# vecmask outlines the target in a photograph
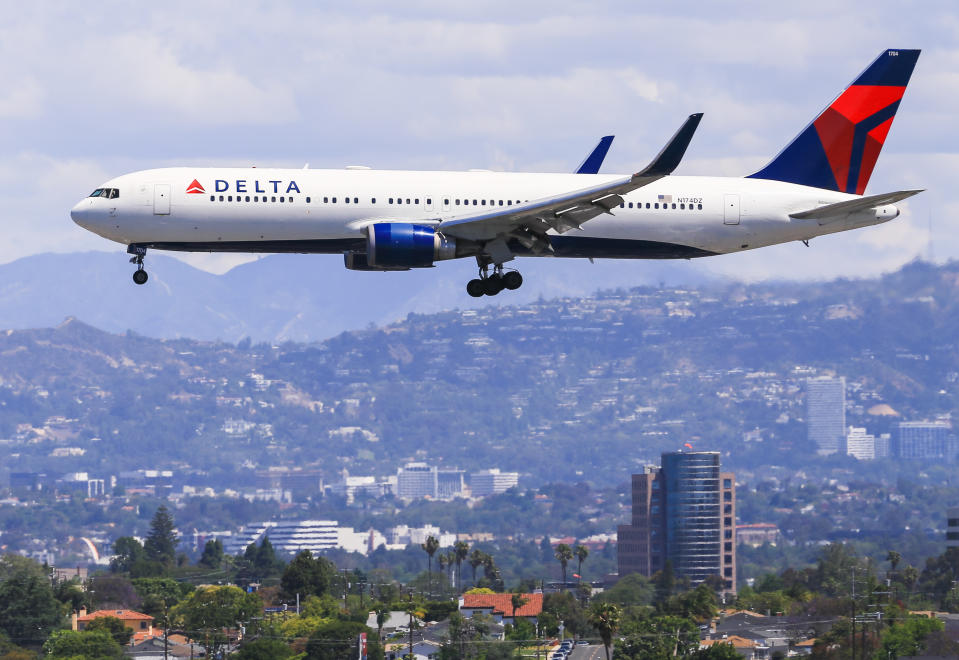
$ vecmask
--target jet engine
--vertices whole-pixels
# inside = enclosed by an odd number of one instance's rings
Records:
[[[367,228],[367,248],[365,258],[360,254],[346,253],[346,267],[358,270],[403,270],[414,268],[432,267],[434,261],[452,259],[456,257],[456,241],[436,232],[432,226],[403,223],[376,223]]]

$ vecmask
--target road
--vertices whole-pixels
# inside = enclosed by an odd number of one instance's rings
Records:
[[[605,651],[603,646],[600,644],[599,645],[579,646],[575,647],[571,654],[569,655],[568,660],[606,660]],[[609,653],[612,657],[612,646]]]

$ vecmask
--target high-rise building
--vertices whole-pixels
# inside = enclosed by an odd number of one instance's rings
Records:
[[[955,451],[951,423],[944,421],[917,421],[913,422],[900,422],[894,449],[895,456],[907,459],[918,459],[931,458],[950,459],[954,458]]]
[[[664,568],[667,560],[671,563],[675,575],[688,578],[694,586],[713,576],[721,577],[726,592],[735,592],[736,578],[735,546],[735,479],[733,474],[720,472],[719,452],[668,452],[662,455],[662,468],[648,466],[643,474],[632,475],[632,524],[618,527],[618,558],[619,576],[635,573],[650,576]]]
[[[849,427],[846,437],[846,453],[850,456],[852,456],[859,460],[871,460],[876,458],[876,440],[874,435],[867,433],[865,428],[857,427]]]
[[[807,411],[807,433],[809,440],[816,444],[818,454],[825,455],[836,453],[842,449],[846,431],[845,416],[845,378],[819,377],[806,379]]]
[[[883,433],[876,437],[874,443],[875,451],[874,449],[875,458],[888,458],[891,454],[891,434],[887,433]]]
[[[401,499],[414,499],[426,497],[431,497],[435,498],[437,494],[438,482],[437,468],[421,462],[414,462],[405,465],[397,470],[397,496]]]
[[[479,472],[471,474],[471,492],[474,497],[483,497],[502,493],[509,489],[518,485],[518,480],[519,474],[515,472],[501,472],[497,467],[489,470],[483,470]]]
[[[947,510],[947,531],[946,542],[947,548],[952,547],[959,548],[959,507],[954,507]]]

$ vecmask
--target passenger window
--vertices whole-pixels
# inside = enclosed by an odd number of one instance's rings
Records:
[[[702,208],[703,208],[701,203],[697,205],[697,210],[702,210]]]
[[[628,203],[628,208],[633,208],[633,203],[631,202]]]
[[[672,209],[676,209],[676,203],[672,203],[671,206]]]
[[[417,206],[419,204],[419,200],[420,199],[416,198],[415,197],[414,202]]]
[[[625,208],[625,202],[619,205],[621,209],[622,208]]]
[[[406,203],[408,206],[410,203],[410,198],[406,198],[405,204]]]
[[[650,203],[647,202],[645,205],[646,210],[647,209],[650,209]]]
[[[232,202],[233,199],[231,194],[229,197],[228,195],[227,201]]]
[[[460,201],[459,199],[455,199],[455,205],[460,205]]]
[[[353,198],[353,203],[356,204],[358,203],[358,198],[356,197]]]
[[[285,202],[285,197],[283,196],[282,195],[279,199],[280,203]]]
[[[481,205],[484,206],[486,205],[486,200],[484,199],[482,200],[481,201]]]
[[[376,201],[376,198],[374,197],[372,198],[371,199],[371,204],[375,205]]]
[[[224,201],[224,196],[222,195],[219,196],[219,200],[220,202]]]
[[[250,202],[250,196],[245,196],[245,202]]]
[[[659,204],[657,203],[655,203],[654,206],[655,209],[659,209]]]
[[[472,201],[474,206],[476,206],[478,205],[478,201],[477,199],[473,199]]]
[[[276,202],[276,198],[275,196],[271,196],[271,202]]]
[[[431,197],[426,199],[426,204],[429,205],[433,204],[432,203]]]
[[[311,203],[311,198],[312,197],[308,196],[306,198],[306,203]]]
[[[402,204],[403,202],[402,198],[397,198],[397,204]]]
[[[336,197],[332,197],[331,200],[334,205],[337,201],[337,199]]]
[[[210,201],[215,201],[215,196],[213,195],[210,196]]]
[[[510,206],[512,205],[512,200],[507,200],[507,205]]]
[[[323,197],[323,201],[324,203],[328,203],[328,197]]]
[[[686,204],[682,203],[680,205],[680,210],[685,210],[685,205]]]
[[[350,203],[350,199],[351,198],[347,197],[345,198],[344,199],[344,203],[348,204]]]

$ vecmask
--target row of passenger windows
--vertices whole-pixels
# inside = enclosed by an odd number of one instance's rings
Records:
[[[457,198],[453,200],[454,206],[509,206],[522,204],[521,200],[511,200],[461,199]],[[293,196],[244,196],[236,195],[236,202],[268,202],[293,203]],[[391,197],[387,199],[389,205],[420,205],[420,198],[395,198]],[[677,203],[645,202],[645,209],[677,209]],[[90,197],[101,196],[115,198],[119,194],[117,189],[97,189]],[[234,202],[234,195],[210,195],[210,201]],[[343,197],[342,202],[346,204],[359,204],[359,197]],[[322,203],[338,203],[338,197],[323,196]],[[688,206],[689,210],[702,210],[704,206],[700,203],[695,205],[691,203]],[[633,202],[619,204],[620,208],[634,208]],[[427,206],[432,206],[432,198],[424,198]],[[687,204],[678,203],[679,210],[686,210]],[[643,209],[643,203],[636,202],[635,209]],[[443,199],[444,206],[450,206],[450,199]],[[312,203],[312,198],[308,195],[305,199],[306,203]],[[376,197],[370,199],[371,204],[376,204]],[[316,203],[320,203],[319,197]]]
[[[645,202],[645,209],[660,209],[660,202]],[[662,209],[677,209],[677,204],[678,203],[670,203],[662,202]],[[690,203],[688,206],[689,210],[703,210],[703,207],[701,203],[697,204],[694,209],[694,204]],[[620,208],[634,208],[634,202],[625,203],[619,204]],[[678,208],[681,210],[686,210],[687,206],[685,203],[679,203]],[[643,203],[636,202],[635,208],[639,209],[643,208]]]

